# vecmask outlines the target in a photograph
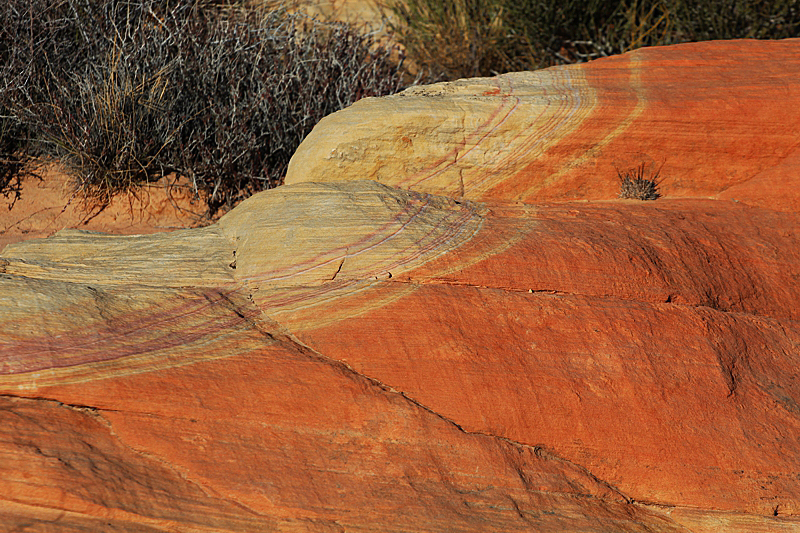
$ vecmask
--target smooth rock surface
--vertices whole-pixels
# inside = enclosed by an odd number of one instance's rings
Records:
[[[291,185],[254,196],[209,228],[146,236],[112,236],[73,231],[9,246],[3,253],[0,393],[4,396],[2,516],[10,524],[37,523],[44,532],[58,507],[61,532],[108,523],[122,529],[149,531],[349,530],[426,531],[686,531],[706,531],[723,516],[744,531],[793,530],[798,504],[798,399],[796,372],[800,334],[793,297],[799,294],[797,216],[724,202],[669,201],[558,206],[511,206],[462,202],[389,188],[372,182]]]
[[[361,529],[447,531],[490,529],[500,531],[681,531],[671,520],[638,505],[582,467],[539,447],[514,442],[506,438],[469,432],[389,385],[367,376],[303,343],[292,333],[293,321],[274,321],[297,312],[316,314],[305,330],[363,314],[366,309],[415,296],[408,283],[392,283],[383,273],[399,277],[443,258],[475,238],[488,214],[481,206],[392,189],[370,182],[336,185],[302,184],[255,196],[210,228],[153,236],[108,236],[74,231],[10,246],[4,252],[0,300],[5,317],[0,326],[4,431],[0,444],[7,474],[0,479],[3,518],[10,524],[37,523],[42,531],[55,516],[62,532],[109,523],[118,528],[147,531],[210,530],[220,531]]]
[[[392,186],[468,199],[537,202],[553,200],[614,199],[620,189],[616,173],[646,163],[651,171],[661,169],[662,193],[670,197],[707,197],[733,199],[754,205],[797,212],[800,208],[800,95],[795,86],[800,74],[800,39],[779,41],[737,40],[695,43],[643,49],[582,64],[411,88],[391,97],[365,99],[322,120],[300,146],[290,164],[286,183],[372,179]]]
[[[331,173],[339,182],[300,182],[255,195],[209,227],[150,235],[108,235],[68,229],[48,238],[8,244],[0,256],[0,530],[190,532],[308,531],[785,532],[800,531],[800,221],[790,193],[757,196],[759,182],[770,191],[794,180],[790,158],[740,185],[751,190],[737,202],[725,197],[735,186],[699,199],[672,192],[652,203],[617,199],[586,181],[587,201],[563,201],[561,176],[541,188],[534,172],[487,173],[488,189],[466,174],[465,189],[448,197]],[[647,51],[678,69],[691,46]],[[694,173],[686,192],[718,186]],[[353,160],[351,174],[373,157],[371,148]],[[493,129],[481,143],[501,149]],[[603,148],[609,150],[634,130],[625,130]],[[653,66],[639,75],[668,77]],[[733,157],[730,168],[751,164]],[[408,95],[387,101],[416,103]],[[397,154],[385,151],[387,169]]]

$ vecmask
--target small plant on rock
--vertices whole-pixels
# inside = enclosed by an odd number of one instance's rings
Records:
[[[651,172],[645,177],[647,165],[642,162],[639,166],[625,171],[617,170],[618,177],[620,182],[620,192],[618,197],[623,199],[654,200],[658,199],[661,195],[658,189],[660,183],[659,179],[661,167],[655,172]]]

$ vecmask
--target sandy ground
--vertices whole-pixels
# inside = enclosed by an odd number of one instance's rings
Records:
[[[46,238],[65,228],[121,234],[147,234],[200,226],[211,222],[203,216],[205,204],[192,199],[188,186],[165,179],[116,198],[102,210],[87,208],[74,193],[68,177],[55,166],[39,168],[38,173],[42,179],[28,178],[23,184],[22,197],[11,206],[11,202],[0,197],[0,251],[9,243],[35,238]]]

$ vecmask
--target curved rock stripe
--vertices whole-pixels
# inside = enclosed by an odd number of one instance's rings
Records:
[[[351,317],[396,300],[414,290],[414,286],[382,283],[444,256],[449,258],[441,267],[451,269],[477,262],[517,241],[535,222],[529,219],[508,232],[505,239],[480,237],[487,212],[484,206],[470,202],[460,202],[428,194],[402,191],[371,182],[354,182],[350,184],[301,184],[254,196],[220,221],[220,225],[235,242],[237,253],[236,279],[247,287],[254,302],[271,318],[297,331]],[[480,248],[467,256],[457,250],[477,239]],[[277,216],[269,217],[260,214],[272,212]]]
[[[11,247],[5,253],[6,282],[0,284],[0,299],[12,313],[2,327],[0,382],[24,388],[63,379],[84,381],[119,373],[141,372],[240,352],[231,348],[236,331],[249,326],[263,315],[294,332],[324,328],[407,298],[424,283],[470,285],[516,291],[549,291],[688,305],[710,305],[724,310],[798,319],[795,297],[800,281],[792,273],[800,248],[796,235],[782,233],[786,223],[763,211],[722,209],[711,201],[699,217],[679,203],[622,207],[545,208],[485,206],[392,189],[368,182],[336,185],[303,184],[257,195],[210,228],[166,236],[116,237],[75,232]],[[203,278],[208,289],[179,289]],[[71,320],[52,323],[52,314],[66,314]],[[736,258],[762,256],[761,263]]]
[[[418,193],[398,191],[372,182],[365,181],[341,187],[318,184],[303,184],[289,189],[283,188],[250,198],[220,220],[219,225],[234,242],[236,249],[236,279],[261,288],[293,286],[317,286],[328,281],[374,279],[386,276],[393,271],[401,272],[448,252],[471,238],[479,230],[482,219],[480,206],[470,203],[457,203],[449,199]]]
[[[505,74],[493,78],[464,80],[411,89],[392,97],[365,99],[322,120],[300,146],[290,164],[286,183],[370,179],[415,190],[479,200],[532,201],[616,198],[620,187],[616,173],[646,163],[649,172],[661,168],[662,194],[673,197],[721,197],[791,212],[800,208],[800,109],[795,82],[800,76],[800,39],[779,41],[720,41],[647,48],[581,65],[557,67],[534,72]]]
[[[517,207],[491,206],[482,233],[457,251],[468,256],[484,236],[501,235],[497,228],[513,228],[517,217],[533,217],[537,223],[506,249],[444,275],[448,255],[385,282],[416,287],[406,297],[333,324],[305,327],[297,336],[309,346],[387,384],[459,423],[467,430],[498,435],[531,445],[542,443],[612,483],[636,500],[766,514],[777,507],[791,514],[800,508],[795,465],[800,454],[795,437],[800,431],[800,390],[795,380],[800,340],[796,299],[800,293],[798,216],[707,200],[665,200],[659,203],[538,206],[532,216]]]
[[[252,329],[262,314],[247,298],[230,289],[220,290],[185,290],[119,288],[24,280],[14,281],[4,280],[0,285],[0,298],[6,310],[0,329],[0,389],[32,391],[54,383],[73,383],[161,370],[168,367],[192,364],[203,360],[236,355],[252,348],[242,340],[242,332]],[[260,336],[250,340],[260,345],[271,341]]]
[[[295,332],[327,327],[409,297],[424,284],[482,287],[515,292],[545,292],[617,298],[623,300],[712,307],[723,311],[794,320],[800,319],[795,296],[800,293],[800,279],[794,274],[800,261],[800,236],[793,229],[800,226],[800,217],[744,206],[722,205],[712,200],[663,200],[656,204],[606,204],[555,206],[515,206],[487,204],[480,231],[457,249],[403,271],[395,270],[392,276],[344,278],[310,286],[271,286],[252,292],[254,300],[269,316]]]
[[[59,380],[80,381],[147,371],[242,353],[236,345],[240,331],[252,327],[262,314],[280,322],[288,319],[298,329],[330,323],[384,305],[414,290],[413,286],[386,285],[379,282],[456,251],[480,232],[486,211],[480,205],[394,189],[370,182],[333,185],[302,184],[257,194],[209,228],[147,236],[114,236],[72,231],[62,232],[50,239],[34,240],[7,247],[0,262],[6,277],[0,285],[0,301],[9,312],[0,329],[0,383],[13,387],[33,389]],[[490,244],[497,251],[517,239],[524,228],[519,227],[507,241]],[[481,260],[477,253],[448,264],[448,268]]]
[[[320,121],[292,158],[286,180],[286,184],[304,181],[333,181],[353,179],[369,179],[395,186],[455,197],[474,198],[498,183],[523,160],[537,157],[575,129],[596,105],[596,96],[578,70],[551,70],[510,74],[491,79],[472,79],[411,88],[395,96],[361,100],[343,112],[336,113]],[[395,126],[380,136],[374,127],[388,114],[392,114]],[[346,130],[346,136],[332,134]],[[377,158],[371,157],[373,153],[382,155]]]

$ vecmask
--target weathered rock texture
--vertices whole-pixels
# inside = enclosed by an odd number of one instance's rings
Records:
[[[693,177],[654,203],[612,199],[616,176],[584,177],[584,190],[603,201],[532,203],[518,200],[559,197],[570,173],[487,170],[485,188],[474,164],[454,193],[446,171],[407,190],[357,178],[379,160],[384,145],[346,129],[358,106],[322,125],[340,133],[359,157],[310,161],[308,181],[257,194],[207,228],[124,237],[68,230],[53,237],[8,245],[0,256],[0,521],[8,531],[481,531],[800,532],[800,214],[791,210],[799,198],[790,188],[773,205],[753,192],[734,203],[718,191],[690,199],[690,192],[719,187],[716,180]],[[711,59],[696,65],[697,48],[681,46],[647,53],[664,58],[661,69],[720,68]],[[436,110],[464,106],[461,96],[423,100],[407,95],[364,104]],[[481,143],[513,150],[520,135],[533,146],[534,129],[488,129]],[[751,63],[724,58],[730,79],[756,78]],[[422,159],[408,158],[409,170],[397,169],[395,152],[385,152],[387,168],[396,168],[397,186]],[[775,166],[760,179],[779,188],[795,177]],[[742,42],[732,46],[741,57],[758,55],[765,44]],[[595,111],[615,123],[612,103],[597,100]],[[555,69],[516,77],[570,75],[578,69]],[[599,157],[629,135],[626,129],[598,149]],[[733,82],[729,99],[736,105],[749,91]],[[652,65],[639,68],[641,77],[670,77]],[[452,125],[450,146],[473,134]],[[774,50],[800,51],[800,43],[770,43]],[[615,81],[610,68],[605,87],[628,84],[630,76]],[[484,121],[477,106],[462,123]],[[719,156],[716,179],[724,177],[724,157]],[[387,130],[383,119],[370,125],[375,132]],[[305,145],[300,152],[311,158],[317,147]],[[450,197],[422,191],[435,185]],[[650,100],[640,115],[657,113]],[[627,55],[604,63],[630,64]],[[731,158],[734,170],[751,163]],[[680,151],[674,161],[695,156]],[[701,98],[696,87],[685,98]]]
[[[773,209],[800,211],[800,95],[795,86],[800,74],[800,45],[796,39],[780,41],[726,41],[648,48],[586,64],[411,88],[390,98],[368,98],[322,120],[294,155],[286,182],[373,179],[392,186],[468,199],[537,202],[554,200],[615,198],[619,189],[616,173],[644,162],[662,170],[662,193],[672,197],[707,197],[733,199]]]

